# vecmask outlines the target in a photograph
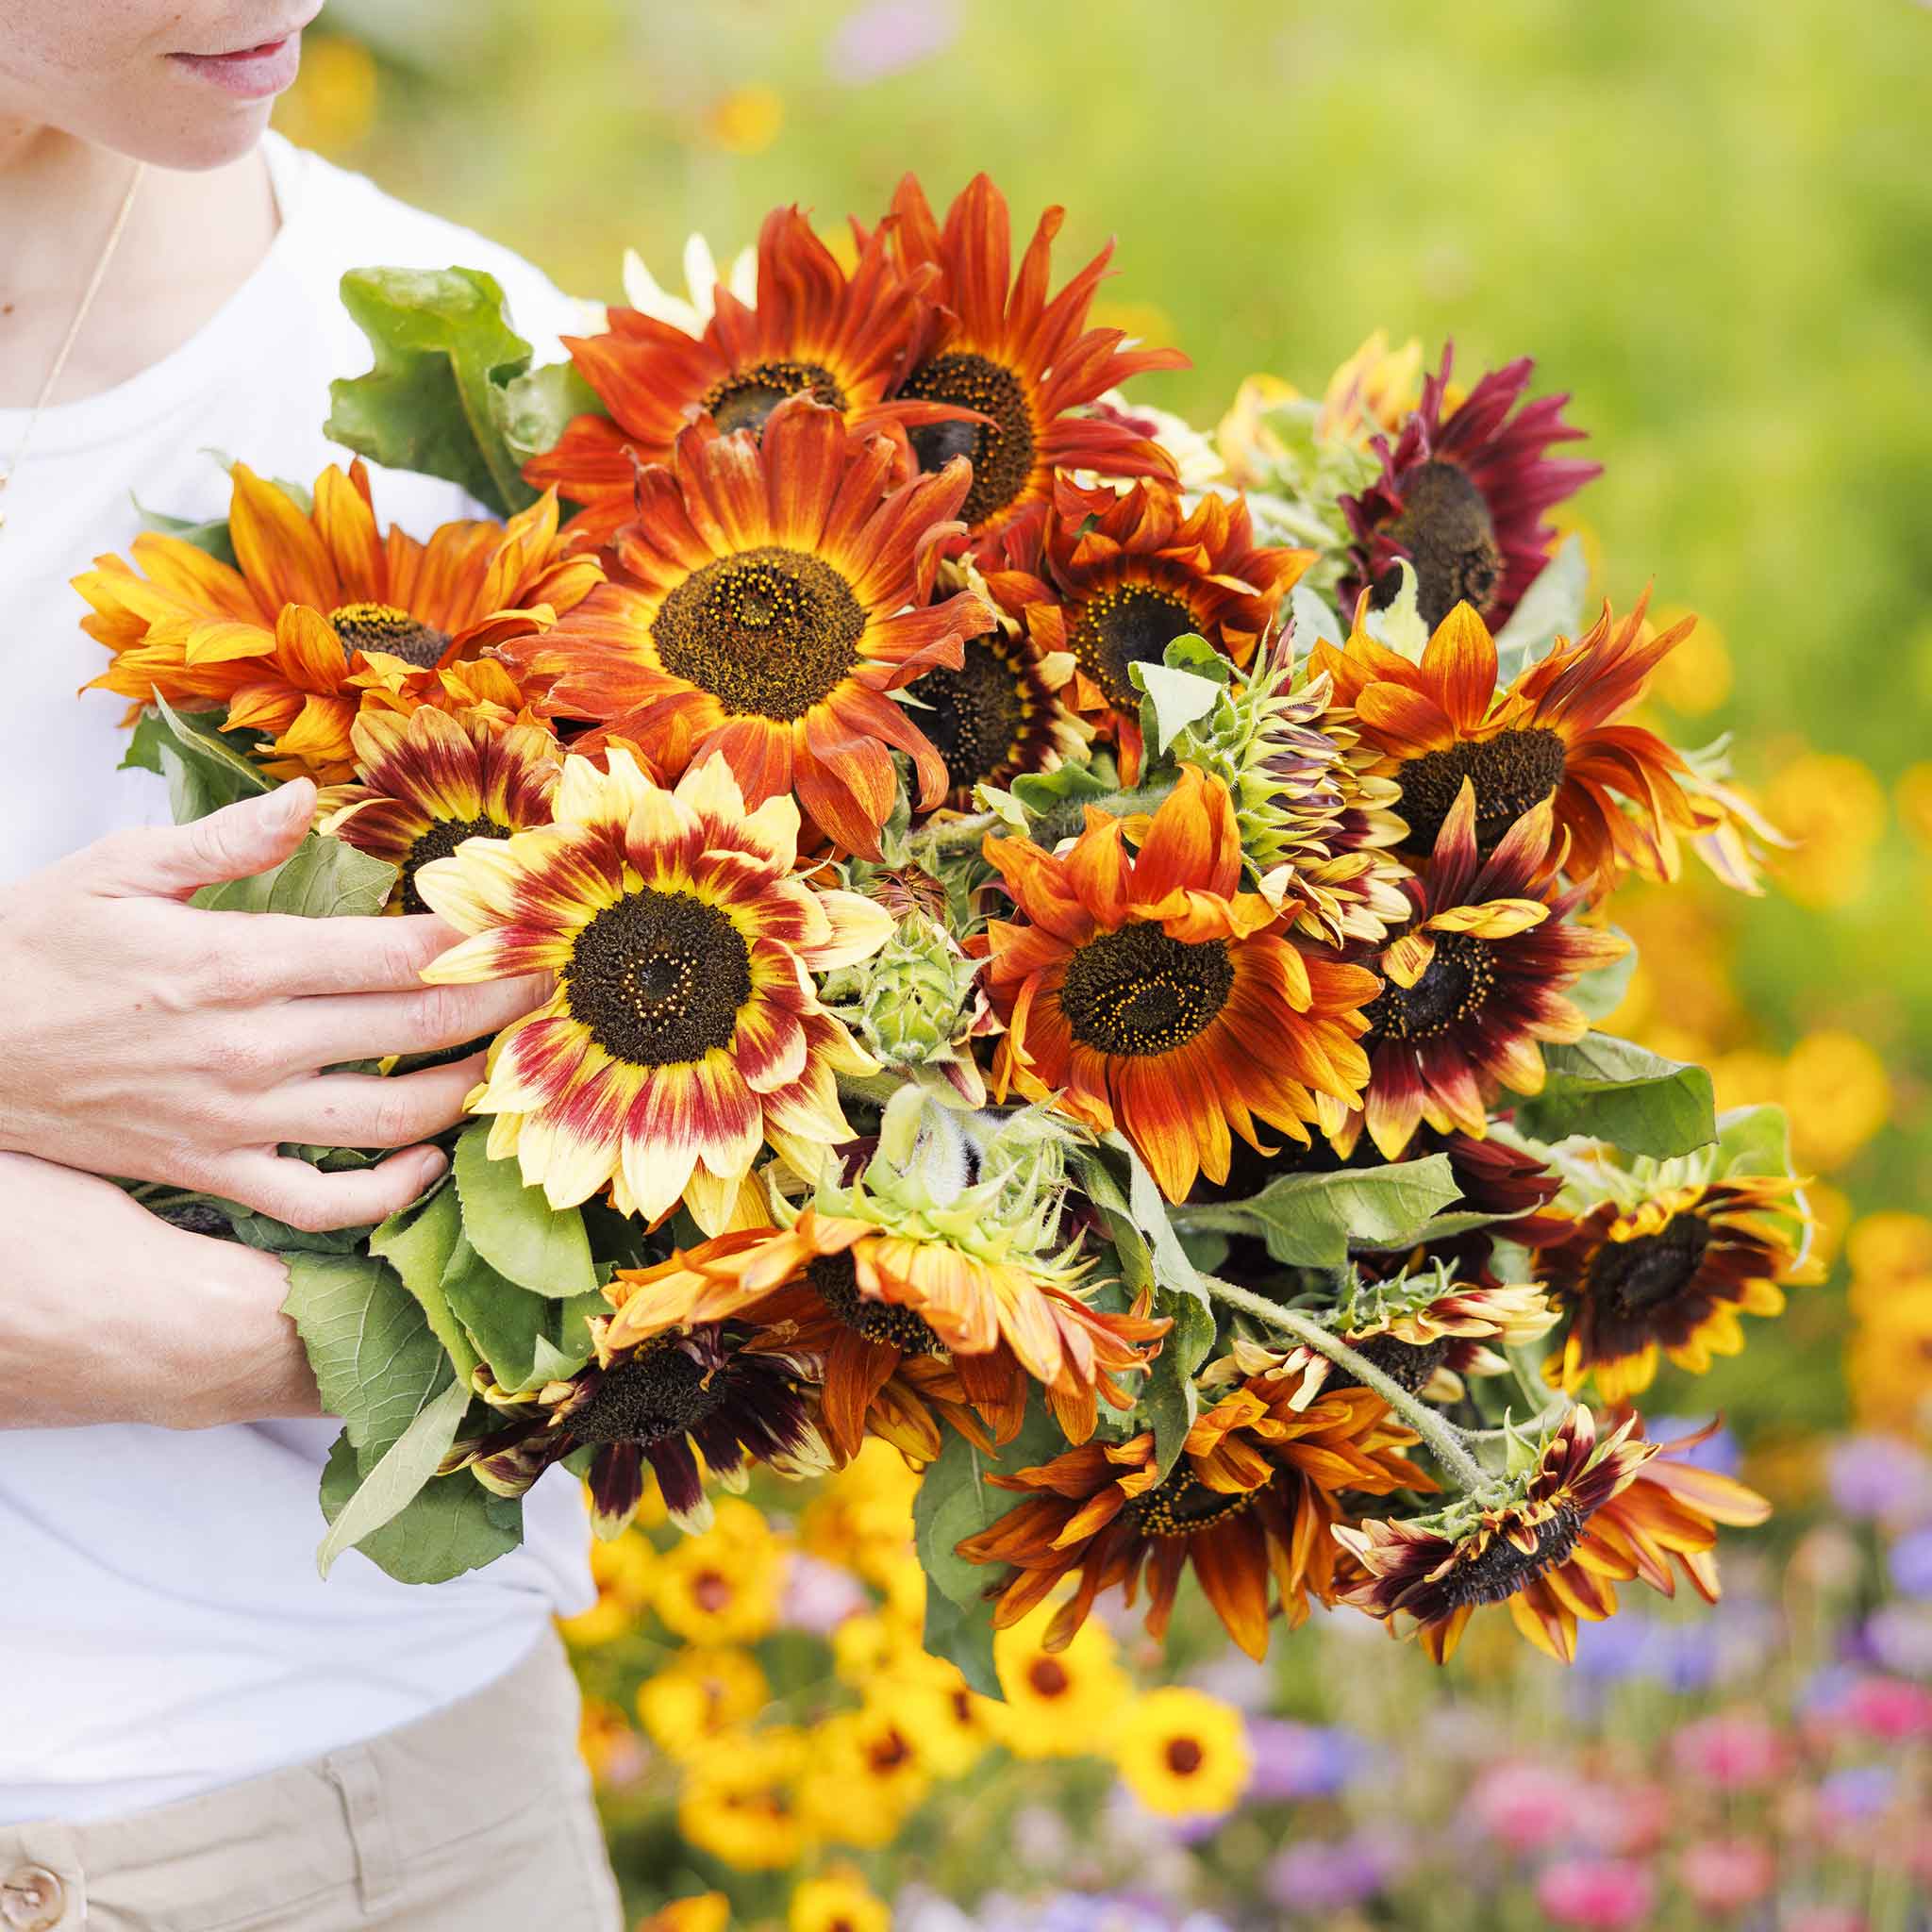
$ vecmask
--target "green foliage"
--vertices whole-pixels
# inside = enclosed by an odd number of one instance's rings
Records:
[[[1519,1105],[1515,1120],[1522,1132],[1547,1142],[1579,1135],[1607,1141],[1627,1152],[1663,1158],[1689,1153],[1718,1138],[1711,1078],[1705,1069],[1665,1058],[1612,1036],[1592,1032],[1573,1045],[1547,1045],[1543,1050],[1547,1076],[1542,1093]]]
[[[469,1405],[469,1392],[462,1383],[453,1378],[417,1413],[398,1438],[372,1460],[358,1457],[358,1484],[332,1518],[317,1555],[318,1570],[325,1578],[341,1553],[363,1542],[401,1515],[436,1474]]]
[[[465,1471],[431,1478],[398,1514],[357,1543],[361,1552],[398,1582],[438,1584],[490,1563],[519,1546],[523,1538],[522,1500],[496,1496]],[[332,1523],[370,1471],[343,1435],[335,1443],[322,1479],[321,1496],[324,1514]]]
[[[489,1121],[474,1123],[458,1140],[453,1166],[461,1206],[464,1234],[474,1250],[493,1270],[520,1287],[541,1295],[573,1297],[589,1293],[598,1286],[582,1214],[576,1208],[552,1209],[541,1189],[525,1186],[516,1160],[492,1161],[488,1155]]]
[[[192,904],[210,909],[315,917],[371,916],[382,912],[399,872],[396,867],[333,838],[310,832],[287,860],[260,874],[205,887],[193,895]]]
[[[1247,1201],[1190,1208],[1184,1210],[1187,1226],[1259,1236],[1274,1260],[1284,1265],[1333,1269],[1345,1264],[1350,1243],[1381,1248],[1404,1248],[1428,1237],[1436,1229],[1432,1216],[1460,1197],[1447,1157],[1440,1154],[1382,1167],[1332,1173],[1279,1175]]]
[[[387,1449],[451,1376],[450,1362],[421,1309],[393,1269],[375,1257],[295,1255],[287,1257],[290,1286],[282,1309],[294,1321],[306,1347],[325,1411],[341,1417],[350,1445],[360,1454]]]
[[[572,420],[582,414],[605,414],[603,401],[569,361],[541,366],[504,384],[495,405],[504,438],[510,454],[521,463],[553,447]]]
[[[245,755],[254,734],[223,732],[216,712],[183,715],[173,710],[158,691],[137,722],[120,769],[144,769],[160,774],[168,784],[172,814],[176,824],[186,824],[238,800],[268,791],[273,783]]]
[[[440,1287],[444,1302],[501,1389],[516,1391],[571,1375],[583,1366],[591,1352],[588,1320],[609,1307],[596,1291],[561,1300],[532,1292],[502,1274],[482,1258],[460,1231],[444,1263]]]
[[[238,567],[226,518],[199,522],[177,518],[147,508],[136,498],[130,497],[144,530],[167,536],[190,544],[232,568]]]
[[[443,1274],[461,1238],[460,1208],[455,1187],[447,1182],[430,1195],[385,1222],[369,1239],[370,1252],[389,1262],[422,1308],[431,1331],[451,1358],[458,1380],[466,1387],[480,1358],[462,1323],[452,1310],[442,1286]]]

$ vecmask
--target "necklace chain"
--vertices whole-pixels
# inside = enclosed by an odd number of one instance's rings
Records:
[[[137,162],[109,233],[39,392],[28,412],[26,423],[9,461],[0,472],[0,532],[6,525],[4,493],[25,461],[34,432],[54,392],[107,274],[126,225],[146,170],[145,162]]]

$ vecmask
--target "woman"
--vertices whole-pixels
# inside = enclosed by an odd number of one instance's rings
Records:
[[[0,1349],[0,1925],[51,1927],[611,1927],[619,1908],[575,1746],[575,1698],[549,1619],[586,1603],[583,1519],[567,1478],[531,1499],[529,1541],[517,1556],[435,1590],[397,1586],[357,1557],[317,1580],[317,1479],[330,1440],[271,1257],[162,1224],[101,1175],[135,1176],[212,1191],[308,1229],[371,1223],[416,1196],[443,1164],[427,1140],[458,1119],[474,1062],[385,1082],[319,1073],[325,1065],[456,1043],[498,1028],[532,1003],[529,986],[425,990],[416,972],[450,937],[433,918],[294,922],[192,908],[194,888],[272,866],[304,836],[313,791],[302,782],[176,830],[148,774],[117,774],[120,700],[75,691],[100,668],[66,580],[99,551],[125,549],[139,503],[196,519],[225,513],[227,480],[208,451],[236,451],[265,474],[307,477],[336,458],[319,430],[327,380],[366,367],[367,349],[334,302],[342,271],[373,262],[489,269],[540,350],[572,317],[562,298],[521,260],[263,135],[273,96],[293,80],[312,0],[6,0],[0,28],[0,643],[6,666],[0,809],[0,1214],[6,1227]],[[429,479],[377,475],[378,513],[418,531],[475,508]],[[320,1141],[401,1149],[372,1170],[330,1176],[276,1157],[278,1143]]]

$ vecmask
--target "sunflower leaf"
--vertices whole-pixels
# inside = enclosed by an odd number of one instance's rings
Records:
[[[130,491],[130,497],[144,530],[167,536],[187,543],[232,568],[239,568],[230,535],[229,522],[225,517],[203,522],[178,518],[147,508]]]
[[[395,1517],[363,1537],[356,1547],[393,1579],[411,1584],[438,1584],[483,1566],[517,1548],[523,1540],[523,1499],[495,1496],[465,1471],[431,1478]],[[336,1441],[322,1477],[321,1497],[324,1515],[333,1523],[367,1474],[345,1432]]]
[[[1182,731],[1212,711],[1224,693],[1225,682],[1171,663],[1136,662],[1129,667],[1133,682],[1145,694],[1141,713],[1143,735],[1152,737],[1158,750],[1164,754]]]
[[[531,367],[531,346],[508,325],[501,285],[484,272],[460,268],[433,271],[369,267],[345,273],[341,284],[341,302],[373,345],[374,366],[368,375],[332,382],[327,436],[378,463],[452,480],[503,517],[525,508],[538,494],[522,479],[520,460],[508,439],[507,416],[528,434],[532,399],[526,392],[511,407],[504,391]]]
[[[1589,570],[1580,538],[1574,533],[1565,538],[1553,558],[1531,583],[1509,618],[1495,637],[1501,684],[1510,683],[1528,663],[1544,655],[1558,635],[1574,636],[1581,625]]]
[[[1334,1269],[1345,1264],[1351,1241],[1366,1246],[1400,1248],[1411,1244],[1431,1224],[1438,1211],[1461,1197],[1447,1157],[1440,1154],[1375,1168],[1279,1175],[1256,1195],[1244,1201],[1191,1207],[1182,1211],[1190,1231],[1209,1230],[1260,1236],[1275,1262],[1290,1266]]]
[[[961,1436],[949,1433],[940,1454],[923,1474],[914,1503],[915,1545],[923,1567],[937,1591],[963,1609],[977,1602],[998,1571],[970,1562],[957,1555],[957,1543],[991,1526],[1022,1499],[1018,1493],[991,1486],[985,1478],[1041,1463],[1066,1448],[1065,1440],[1041,1402],[1030,1404],[1018,1436],[991,1457]]]
[[[1710,1074],[1702,1067],[1670,1060],[1613,1036],[1591,1032],[1574,1044],[1547,1044],[1543,1050],[1546,1076],[1542,1092],[1517,1105],[1516,1123],[1522,1132],[1548,1143],[1579,1135],[1607,1141],[1629,1153],[1667,1159],[1715,1142],[1718,1133]]]
[[[582,1214],[575,1208],[553,1209],[541,1188],[525,1186],[517,1160],[491,1160],[488,1153],[489,1121],[476,1121],[459,1137],[453,1168],[462,1210],[464,1235],[475,1251],[494,1272],[535,1294],[562,1298],[587,1294],[598,1287]]]
[[[465,1383],[452,1378],[441,1391],[420,1410],[401,1435],[378,1456],[332,1521],[317,1553],[317,1569],[325,1579],[339,1557],[400,1516],[436,1474],[442,1457],[452,1443],[470,1400]]]
[[[583,414],[608,414],[603,400],[569,361],[539,366],[501,385],[495,395],[496,415],[508,448],[520,463],[553,448],[571,421]]]
[[[935,1591],[926,1591],[923,1645],[928,1655],[954,1662],[971,1690],[997,1702],[1006,1701],[994,1665],[992,1611],[991,1604],[982,1600],[962,1607]]]
[[[382,912],[398,874],[397,867],[363,853],[339,840],[310,832],[287,860],[264,873],[203,888],[192,895],[192,905],[210,909],[283,914],[308,917],[369,916]]]
[[[459,1382],[467,1389],[479,1358],[461,1320],[452,1311],[441,1280],[461,1235],[460,1208],[454,1186],[444,1185],[426,1199],[391,1217],[369,1238],[369,1251],[388,1261],[423,1309],[431,1330],[450,1357]]]
[[[176,824],[185,824],[236,801],[271,791],[274,783],[245,757],[246,739],[221,731],[218,712],[176,714],[157,691],[137,723],[120,768],[147,770],[162,774],[168,785],[172,816]]]
[[[1632,944],[1617,958],[1585,972],[1568,989],[1568,997],[1592,1021],[1607,1017],[1622,1004],[1638,962],[1637,948]],[[1621,927],[1607,928],[1617,936],[1628,939]]]
[[[501,1389],[518,1391],[576,1372],[589,1357],[591,1347],[587,1323],[590,1316],[608,1308],[600,1292],[560,1300],[531,1293],[492,1268],[458,1229],[438,1286],[445,1304]]]

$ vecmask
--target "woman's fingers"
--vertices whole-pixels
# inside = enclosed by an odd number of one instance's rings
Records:
[[[374,1224],[412,1202],[442,1174],[447,1162],[436,1148],[421,1147],[408,1150],[370,1168],[325,1173],[302,1161],[259,1150],[235,1154],[219,1165],[220,1191],[226,1197],[304,1231],[312,1232]]]
[[[273,1023],[279,1063],[291,1070],[307,1071],[365,1058],[434,1052],[492,1035],[541,1004],[550,996],[551,981],[539,975],[511,980],[418,988],[412,991],[305,999],[289,1002],[265,1018]]]
[[[258,1117],[262,1138],[275,1142],[365,1148],[411,1146],[442,1132],[462,1118],[466,1097],[483,1075],[483,1056],[478,1053],[458,1062],[392,1077],[341,1074],[322,1074],[286,1082],[260,1097]]]
[[[431,914],[398,918],[376,916],[302,917],[296,915],[192,911],[195,925],[190,930],[195,953],[207,961],[210,1003],[231,1007],[260,1005],[275,999],[401,991],[420,987],[422,968],[460,941],[462,934]]]

